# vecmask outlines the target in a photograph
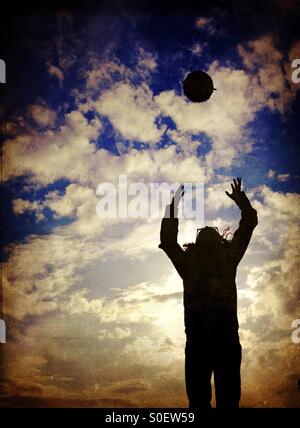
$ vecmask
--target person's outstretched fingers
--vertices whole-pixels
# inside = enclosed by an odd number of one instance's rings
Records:
[[[241,190],[241,183],[242,179],[240,176],[238,179],[238,184],[240,192]]]

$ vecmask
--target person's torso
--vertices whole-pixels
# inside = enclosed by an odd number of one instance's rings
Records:
[[[222,327],[231,329],[234,325],[238,329],[237,318],[237,296],[235,279],[236,273],[236,268],[230,256],[230,248],[228,247],[218,254],[214,254],[209,257],[202,257],[196,253],[189,254],[187,258],[187,268],[185,277],[183,278],[184,292],[184,303],[186,324],[191,324],[200,322],[209,329]]]

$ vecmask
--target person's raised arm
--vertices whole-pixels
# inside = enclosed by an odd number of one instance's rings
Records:
[[[178,231],[178,207],[180,200],[184,193],[184,188],[182,184],[177,190],[172,200],[171,204],[167,206],[165,211],[165,215],[161,222],[160,239],[160,243],[159,247],[166,253],[171,260],[174,266],[181,277],[185,276],[184,275],[185,269],[184,257],[185,255],[183,250],[177,241]]]
[[[241,211],[241,219],[239,223],[239,228],[235,232],[231,244],[232,252],[236,265],[240,262],[247,248],[251,238],[254,229],[258,223],[257,215],[257,211],[252,207],[250,202],[244,191],[241,190],[241,178],[233,179],[233,184],[231,184],[232,192],[231,194],[226,191],[226,195],[234,201]]]

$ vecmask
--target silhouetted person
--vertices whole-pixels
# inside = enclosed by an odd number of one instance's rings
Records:
[[[241,189],[241,179],[239,178],[231,183],[232,193],[225,192],[238,206],[241,211],[241,218],[239,226],[230,242],[225,239],[214,228],[206,227],[199,230],[195,243],[185,245],[185,250],[177,243],[178,225],[177,211],[180,199],[184,192],[183,185],[178,189],[171,203],[166,209],[166,214],[162,221],[160,236],[161,242],[159,246],[168,255],[177,271],[183,280],[184,290],[184,313],[186,340],[185,357],[185,368],[186,388],[190,408],[211,408],[211,377],[213,372],[216,392],[216,407],[221,408],[239,408],[240,392],[240,380],[241,346],[239,341],[237,312],[236,269],[248,246],[253,230],[257,224],[257,212],[252,207],[246,195]]]

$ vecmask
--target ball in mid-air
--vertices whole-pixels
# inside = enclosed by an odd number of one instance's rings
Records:
[[[210,76],[205,72],[198,70],[189,73],[186,77],[183,82],[183,90],[185,95],[190,101],[195,102],[203,102],[208,100],[212,94],[215,89],[213,85],[213,82]]]

